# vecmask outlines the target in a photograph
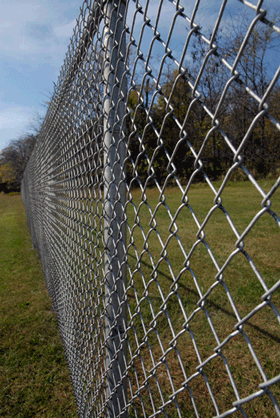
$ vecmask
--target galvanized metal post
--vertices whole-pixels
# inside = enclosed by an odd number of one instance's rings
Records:
[[[124,116],[125,112],[126,88],[126,82],[123,76],[124,72],[125,40],[124,24],[125,2],[120,0],[113,0],[106,3],[104,27],[105,46],[104,75],[104,101],[103,105],[104,117],[104,235],[105,257],[105,294],[106,316],[105,322],[107,387],[106,393],[108,417],[127,416],[124,409],[126,404],[127,380],[125,376],[126,362],[126,344],[123,340],[126,324],[125,290],[126,286],[125,252],[126,240],[125,207],[126,190],[125,185],[125,171],[124,162],[126,153]]]

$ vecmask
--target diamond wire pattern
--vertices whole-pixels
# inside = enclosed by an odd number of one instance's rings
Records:
[[[249,169],[244,151],[262,117],[278,131],[280,124],[268,107],[268,98],[276,87],[280,72],[279,66],[260,97],[246,82],[240,71],[240,64],[255,30],[260,24],[279,36],[280,28],[268,18],[269,2],[236,1],[251,18],[242,42],[231,57],[224,55],[219,35],[230,1],[222,0],[209,37],[200,24],[200,13],[205,3],[198,0],[190,6],[183,1],[157,2],[144,1],[116,2],[87,0],[83,2],[71,42],[44,122],[22,183],[22,194],[34,246],[38,250],[61,334],[80,417],[124,416],[217,416],[265,416],[279,416],[279,336],[279,278],[270,279],[259,268],[259,259],[266,255],[254,234],[263,219],[263,228],[270,222],[279,228],[280,220],[272,205],[277,208],[277,190],[280,178],[265,192]],[[226,106],[231,106],[232,88],[237,85],[247,99],[255,103],[255,111],[243,137],[237,141],[227,134],[227,124],[221,113]],[[247,201],[247,225],[242,224],[232,209],[227,191],[230,177],[239,170],[250,182],[256,200]],[[207,175],[205,155],[214,136],[227,159],[227,166],[219,186]],[[203,80],[212,62],[216,62],[216,83],[221,83],[219,96],[213,104],[203,96]],[[207,128],[200,142],[190,135],[189,129],[198,111],[205,116]],[[203,46],[199,64],[191,69],[190,62],[195,43]],[[183,177],[176,174],[192,160],[192,170]],[[182,42],[178,48],[176,30],[183,27]],[[267,374],[267,357],[270,353],[273,365]],[[188,97],[187,105],[183,103],[182,89]],[[258,296],[249,298],[253,286]],[[165,111],[157,117],[159,106]],[[107,135],[112,141],[106,146]]]

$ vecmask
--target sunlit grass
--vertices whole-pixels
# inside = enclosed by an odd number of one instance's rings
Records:
[[[198,228],[193,215],[194,211],[198,223],[202,224],[213,205],[214,195],[208,186],[199,184],[192,186],[188,194],[188,205],[182,205],[182,193],[176,188],[166,189],[164,202],[160,206],[158,189],[147,189],[143,199],[140,189],[132,192],[133,199],[138,217],[130,204],[128,211],[129,226],[136,225],[127,238],[130,245],[128,259],[130,267],[128,276],[129,318],[130,362],[136,369],[130,371],[134,389],[142,387],[134,404],[139,413],[144,404],[147,415],[153,413],[153,407],[160,408],[166,404],[161,415],[178,416],[177,409],[179,404],[182,416],[195,416],[192,398],[195,403],[198,413],[205,417],[218,415],[206,385],[210,385],[220,413],[230,409],[237,398],[227,372],[229,366],[240,397],[243,398],[259,390],[259,384],[263,381],[260,370],[253,358],[247,336],[268,379],[280,374],[279,358],[280,338],[277,318],[270,306],[266,306],[252,316],[243,326],[243,334],[235,335],[224,347],[219,355],[210,360],[201,370],[199,364],[207,360],[215,353],[214,349],[233,332],[238,321],[235,310],[242,319],[262,302],[261,297],[265,292],[254,271],[256,267],[269,289],[280,279],[280,240],[279,227],[270,214],[265,213],[256,223],[243,241],[245,253],[239,252],[231,259],[223,273],[223,282],[226,286],[217,283],[217,267],[221,268],[236,248],[237,239],[223,211],[219,207],[214,211],[203,229],[204,239],[199,243]],[[256,214],[261,210],[262,198],[250,182],[230,183],[222,193],[222,204],[233,222],[239,234],[243,233]],[[270,398],[265,394],[242,406],[249,416],[268,417],[277,416]],[[273,195],[271,208],[279,215],[280,211],[280,197],[279,190]],[[272,295],[272,301],[279,310],[280,298],[279,290]],[[274,183],[271,179],[260,183],[267,193]],[[275,384],[271,389],[276,398],[280,399],[279,385]],[[199,301],[206,292],[210,292],[202,305]],[[176,211],[176,222],[172,224],[168,211],[174,219]],[[193,376],[187,385],[183,382]],[[242,416],[241,412],[236,411],[235,416]],[[191,254],[187,264],[185,256]],[[252,269],[250,258],[255,265]],[[170,398],[177,391],[177,396]]]
[[[132,190],[132,198],[135,208],[128,202],[127,213],[129,226],[127,235],[128,251],[127,295],[128,299],[128,362],[130,385],[128,391],[128,401],[133,396],[129,410],[130,416],[148,416],[161,409],[160,416],[178,417],[178,407],[183,417],[195,417],[194,405],[202,418],[218,415],[207,387],[211,388],[220,412],[231,409],[236,397],[227,370],[229,366],[241,399],[256,392],[263,379],[250,351],[247,336],[268,379],[280,374],[279,357],[280,339],[278,321],[270,306],[266,306],[252,316],[243,326],[243,334],[235,335],[223,348],[219,355],[213,358],[201,369],[199,364],[214,355],[216,346],[233,332],[238,321],[231,300],[240,317],[244,317],[260,304],[264,290],[244,253],[240,252],[231,259],[223,273],[224,286],[216,283],[217,265],[220,269],[235,249],[237,239],[223,211],[219,207],[213,212],[203,229],[204,239],[199,240],[197,223],[202,224],[213,205],[214,194],[207,185],[197,184],[192,186],[188,194],[188,207],[178,188],[166,188],[164,202],[159,205],[159,193],[157,189],[147,189],[144,199],[140,190]],[[32,250],[20,196],[0,196],[1,248],[0,256],[1,346],[1,417],[41,417],[76,416],[76,409],[61,344],[57,333],[56,322],[46,290],[37,253]],[[244,239],[244,249],[270,289],[280,278],[279,227],[270,215],[264,213]],[[262,199],[250,182],[230,183],[222,193],[222,203],[240,235],[261,208]],[[249,417],[275,417],[276,413],[270,398],[265,394],[242,406]],[[80,241],[93,261],[91,269],[95,267],[93,241],[97,238],[96,224],[90,221],[90,209],[88,218],[81,220],[85,231]],[[272,208],[279,216],[280,210],[279,189],[272,198]],[[270,299],[279,310],[280,297],[278,289]],[[97,253],[95,257],[103,257],[101,226]],[[270,387],[276,399],[280,399],[279,384]],[[267,193],[273,181],[268,179],[260,184]],[[79,269],[90,272],[86,266],[81,262]],[[210,292],[203,303],[199,300],[206,292]],[[102,271],[97,269],[93,280],[98,280],[98,275]],[[233,416],[243,416],[239,410]]]

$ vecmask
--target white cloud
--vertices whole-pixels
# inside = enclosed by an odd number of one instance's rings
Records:
[[[31,123],[34,119],[34,109],[38,109],[43,91],[52,91],[53,86],[52,82],[56,82],[74,28],[81,4],[80,0],[0,0],[1,5],[0,26],[0,50],[1,58],[0,77],[4,82],[0,97],[0,150],[8,145],[9,141],[27,133]]]
[[[51,6],[48,8],[39,0],[30,2],[10,1],[9,3],[1,4],[0,31],[1,35],[0,40],[0,51],[6,56],[22,60],[29,60],[31,54],[38,56],[38,61],[43,54],[53,53],[62,45],[65,52],[70,36],[71,38],[76,21],[73,17],[70,21],[64,17],[64,13],[56,13]],[[63,54],[61,49],[58,54]]]
[[[11,140],[18,139],[22,135],[24,135],[32,131],[31,125],[34,121],[36,125],[36,119],[38,112],[34,108],[26,106],[17,106],[13,104],[6,104],[2,102],[0,104],[0,150],[4,148],[8,145]],[[44,116],[44,112],[40,110],[40,116]]]
[[[64,37],[70,38],[73,34],[73,30],[76,24],[76,19],[72,20],[72,21],[65,25],[61,25],[54,27],[53,31],[56,36],[59,37],[63,38]]]
[[[0,33],[4,32],[6,29],[7,28],[11,27],[12,23],[8,21],[1,21],[0,26]]]
[[[12,107],[6,110],[0,111],[0,130],[12,126],[15,128],[22,126],[22,123],[26,123],[29,121],[31,114],[30,109],[22,107]]]

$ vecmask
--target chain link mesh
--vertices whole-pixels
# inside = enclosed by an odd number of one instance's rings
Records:
[[[275,174],[279,165],[279,47],[264,83],[261,71],[264,67],[259,46],[279,38],[280,30],[275,15],[270,16],[271,1],[216,1],[217,7],[207,21],[210,5],[203,1],[87,1],[83,4],[55,90],[22,183],[22,195],[34,246],[39,252],[48,289],[58,321],[80,417],[168,417],[280,416],[279,323],[279,240],[280,178],[261,180],[259,174],[269,162]],[[244,15],[244,34],[229,38],[226,30],[230,21],[238,33],[237,16]],[[208,32],[203,26],[204,21],[212,26]],[[232,179],[248,180],[233,184]]]

